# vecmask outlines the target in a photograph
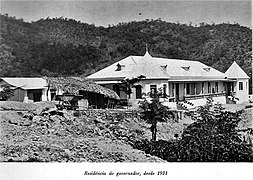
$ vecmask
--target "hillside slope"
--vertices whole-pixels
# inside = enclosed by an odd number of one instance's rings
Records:
[[[70,111],[55,111],[53,104],[49,102],[33,103],[10,102],[0,102],[0,162],[10,161],[19,162],[166,162],[163,160],[149,155],[132,147],[133,143],[139,140],[151,138],[150,126],[135,116],[125,116],[124,110],[89,110],[85,111],[80,114],[74,114]],[[158,139],[162,139],[167,140],[173,138],[175,134],[181,134],[185,126],[184,122],[179,123],[158,124]],[[52,109],[52,111],[45,111],[45,109]]]
[[[23,20],[14,18],[7,15],[1,15],[1,33],[0,76],[36,76],[45,75],[49,76],[68,75],[81,75],[85,76],[109,65],[118,60],[130,55],[143,55],[145,52],[145,45],[148,44],[151,55],[159,57],[182,59],[198,60],[223,72],[235,61],[236,61],[251,78],[252,75],[252,66],[251,62],[252,46],[252,30],[237,24],[208,24],[202,23],[198,26],[183,24],[166,22],[161,20],[149,20],[123,23],[105,28],[65,18],[41,19],[31,23],[23,22]]]

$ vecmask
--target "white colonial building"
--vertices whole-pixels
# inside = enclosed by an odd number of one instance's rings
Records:
[[[205,104],[208,97],[213,97],[214,102],[218,102],[223,104],[228,103],[240,103],[248,100],[248,82],[249,78],[243,70],[234,62],[225,74],[198,61],[171,59],[152,57],[148,52],[143,56],[130,56],[115,63],[87,77],[88,78],[103,86],[114,90],[120,97],[123,101],[127,99],[127,96],[121,84],[121,80],[128,78],[134,78],[141,75],[145,76],[146,78],[137,83],[132,89],[132,93],[129,100],[133,107],[137,106],[138,102],[142,100],[142,94],[151,92],[151,94],[155,92],[159,89],[168,97],[161,100],[165,101],[165,104],[172,108],[176,108],[180,104],[188,108],[203,105]],[[193,106],[188,104],[193,104]]]

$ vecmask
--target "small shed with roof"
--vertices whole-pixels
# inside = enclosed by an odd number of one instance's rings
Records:
[[[50,96],[50,100],[54,100],[55,95],[64,95],[68,96],[71,95],[75,95],[79,97],[82,96],[81,100],[82,99],[86,99],[88,101],[89,107],[98,108],[113,108],[119,98],[119,96],[112,90],[101,86],[95,83],[90,80],[84,78],[70,77],[46,77],[47,82],[49,90],[48,93],[49,98]]]
[[[112,90],[101,86],[95,83],[90,80],[84,78],[64,77],[57,77],[29,78],[31,77],[23,78],[19,77],[13,78],[6,78],[2,77],[4,78],[0,78],[0,88],[7,86],[11,88],[14,92],[14,95],[7,99],[9,101],[19,101],[27,103],[29,102],[48,101],[55,100],[56,95],[66,95],[66,98],[62,99],[67,99],[70,97],[78,97],[78,99],[84,99],[88,101],[89,106],[96,108],[105,108],[114,107],[114,105],[119,98],[119,96]]]
[[[12,89],[14,90],[14,95],[9,98],[8,100],[12,101],[31,102],[45,101],[47,100],[46,93],[47,87],[47,83],[45,79],[35,77],[35,78],[22,77],[18,78],[8,77],[2,77],[4,78],[0,78],[0,87],[8,86]]]

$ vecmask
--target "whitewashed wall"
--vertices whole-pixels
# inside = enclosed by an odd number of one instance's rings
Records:
[[[235,96],[239,98],[239,101],[236,101],[236,103],[241,103],[245,102],[249,100],[249,80],[247,79],[238,79],[236,83],[235,84],[234,91],[235,89],[236,94]],[[239,90],[239,82],[243,82],[243,90]]]

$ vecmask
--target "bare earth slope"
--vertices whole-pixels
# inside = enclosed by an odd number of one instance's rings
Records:
[[[104,119],[97,117],[88,116],[84,114],[76,117],[69,111],[63,111],[63,113],[51,115],[44,113],[37,114],[38,107],[33,108],[31,104],[25,108],[23,104],[12,102],[7,105],[0,104],[0,107],[6,107],[0,110],[0,121],[1,125],[0,142],[0,161],[4,162],[8,161],[35,162],[166,162],[159,158],[148,155],[141,151],[132,148],[131,143],[137,139],[146,138],[145,133],[147,125],[143,122],[138,123],[138,120],[134,118],[128,118],[120,122],[115,119]],[[44,105],[44,108],[48,107]],[[51,105],[47,105],[51,108]]]
[[[141,151],[132,148],[131,144],[136,140],[147,139],[151,138],[150,126],[138,118],[130,116],[128,117],[122,117],[121,111],[115,110],[93,110],[93,113],[85,111],[81,114],[76,114],[70,111],[65,110],[60,112],[55,111],[55,107],[51,102],[47,102],[28,104],[17,102],[0,102],[0,162],[12,161],[31,162],[166,162],[158,157],[151,156]],[[158,130],[157,139],[168,140],[174,138],[175,133],[180,136],[186,126],[193,122],[189,117],[185,117],[178,123],[173,122],[163,123],[158,123]],[[253,107],[245,109],[245,105],[225,105],[226,110],[235,110],[246,109],[242,115],[243,120],[240,124],[240,129],[252,128],[253,111]],[[52,110],[50,114],[48,109]]]

